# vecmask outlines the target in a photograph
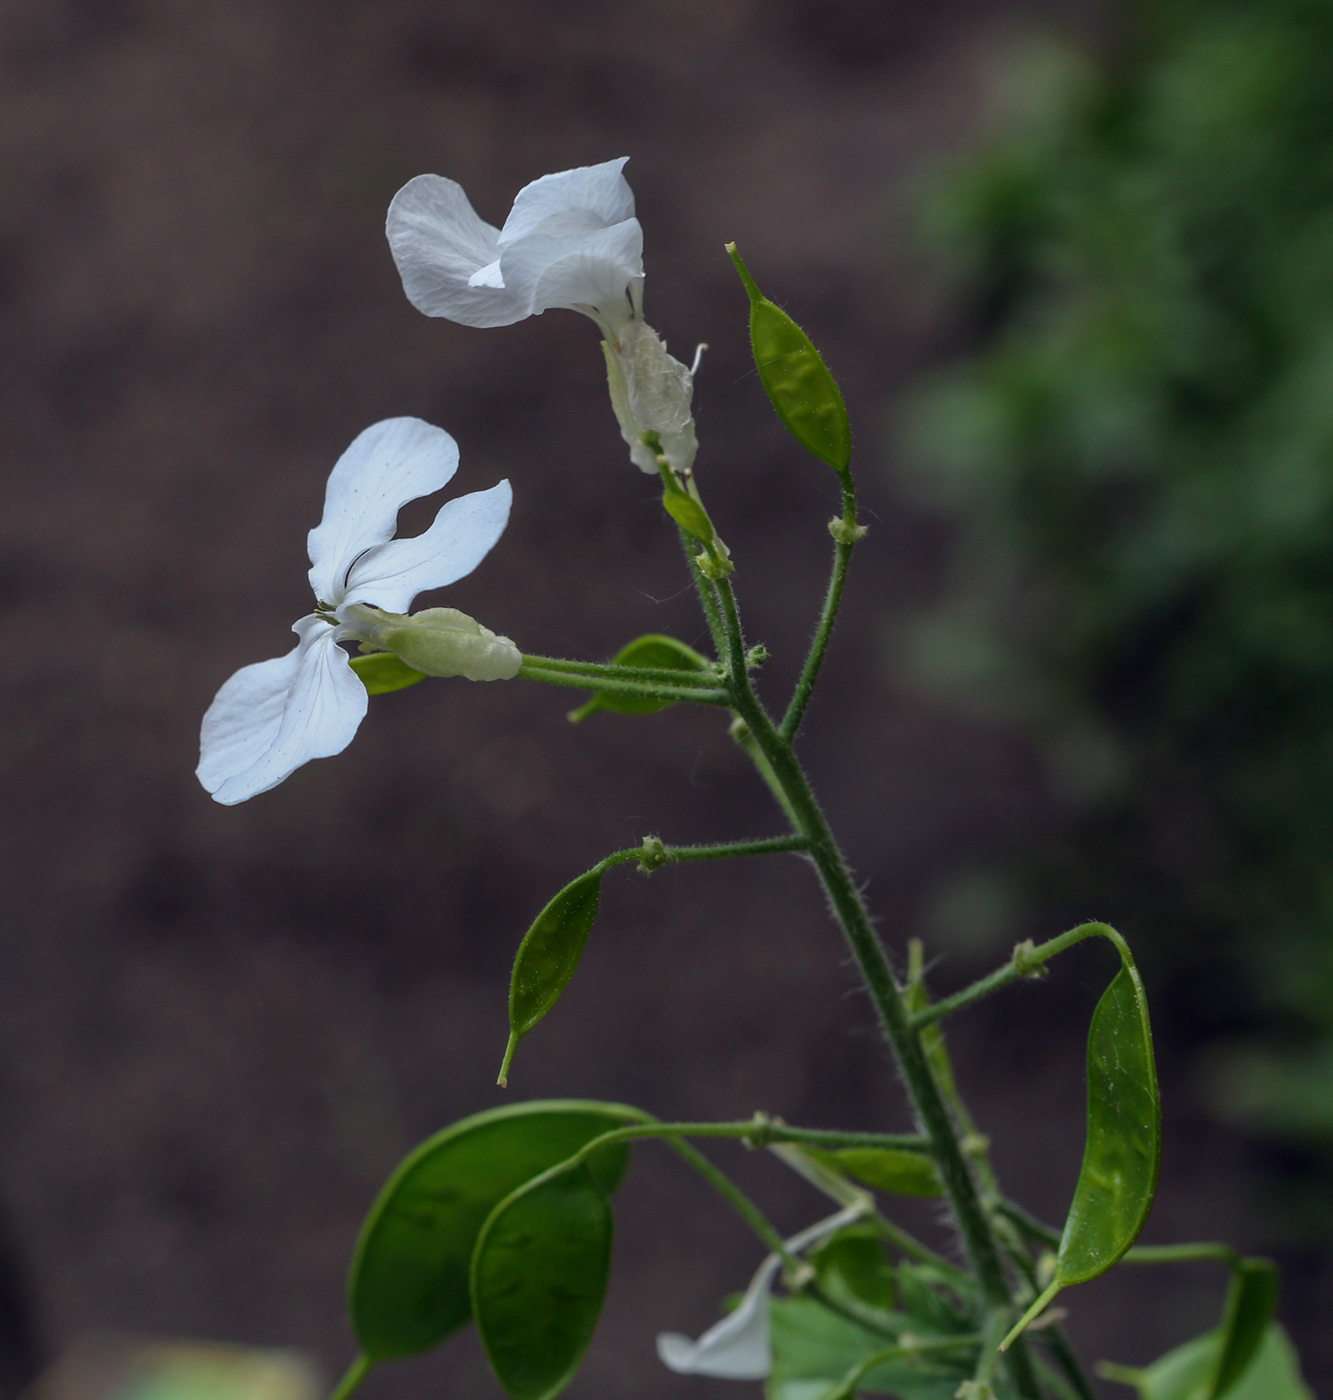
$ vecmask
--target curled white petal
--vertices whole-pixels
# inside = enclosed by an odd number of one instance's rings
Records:
[[[336,644],[341,630],[312,614],[293,626],[300,642],[287,656],[241,668],[222,687],[202,720],[199,780],[220,804],[233,805],[277,786],[298,767],[313,759],[338,754],[350,743],[368,707],[366,686],[352,669],[346,652]]]
[[[471,573],[494,545],[507,525],[513,494],[507,479],[488,490],[466,494],[444,503],[430,527],[417,537],[389,541],[364,553],[349,567],[340,600],[371,604],[390,612],[405,612],[418,592],[443,587]]]
[[[415,177],[393,197],[386,220],[386,235],[408,299],[422,313],[477,327],[507,325],[525,318],[531,311],[525,294],[506,288],[498,270],[500,231],[479,218],[459,184],[435,174]]]
[[[755,1274],[739,1306],[695,1341],[676,1333],[661,1333],[656,1341],[659,1358],[672,1371],[738,1380],[766,1379],[772,1368],[769,1308],[772,1288],[782,1262],[778,1254],[769,1254]],[[861,1217],[866,1207],[861,1202],[811,1226],[785,1242],[787,1250],[793,1254]]]
[[[526,293],[533,315],[555,308],[579,310],[592,315],[611,333],[628,322],[633,312],[632,285],[642,280],[642,230],[637,219],[579,234],[553,235],[540,231],[503,250],[500,265],[507,286]]]
[[[450,434],[417,418],[403,417],[380,421],[360,433],[339,459],[329,477],[321,523],[307,536],[311,567],[308,578],[317,599],[335,606],[343,600],[349,572],[366,552],[392,539],[399,509],[408,502],[441,489],[457,471],[459,456],[457,444]]]
[[[622,174],[628,156],[599,164],[547,175],[529,183],[516,196],[511,212],[498,236],[501,247],[510,245],[539,231],[550,234],[577,233],[621,223],[634,217],[635,207],[633,192]]]

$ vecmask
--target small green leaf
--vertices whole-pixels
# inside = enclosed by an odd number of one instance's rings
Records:
[[[691,496],[684,492],[667,489],[663,495],[663,504],[669,515],[695,539],[706,545],[711,543],[716,537],[716,531],[705,508]]]
[[[885,1252],[879,1231],[872,1225],[857,1225],[838,1231],[808,1256],[808,1261],[815,1269],[819,1285],[836,1300],[848,1299],[871,1308],[886,1311],[894,1309],[897,1295],[896,1272]]]
[[[552,1101],[508,1105],[463,1119],[421,1144],[404,1160],[382,1190],[362,1228],[349,1276],[349,1309],[361,1350],[375,1362],[415,1354],[435,1346],[470,1319],[469,1266],[478,1232],[494,1207],[517,1187],[564,1160],[602,1133],[643,1118],[631,1107],[587,1101]],[[613,1143],[595,1154],[589,1165],[607,1192],[613,1191],[628,1163],[628,1146]]]
[[[705,670],[708,664],[705,658],[682,642],[663,634],[647,634],[632,641],[617,654],[613,664],[646,668],[691,671]],[[639,715],[654,713],[677,702],[637,696],[619,696],[604,693],[596,695],[580,708],[570,713],[569,720],[577,722],[600,710],[617,713]]]
[[[1279,1277],[1276,1265],[1271,1260],[1255,1258],[1242,1260],[1232,1277],[1222,1329],[1222,1341],[1217,1370],[1206,1400],[1220,1400],[1232,1392],[1237,1382],[1242,1378],[1262,1344],[1276,1309],[1279,1291]]]
[[[1223,1329],[1217,1329],[1172,1350],[1144,1369],[1104,1365],[1098,1368],[1101,1375],[1135,1387],[1141,1400],[1208,1400],[1223,1346]],[[1242,1376],[1225,1392],[1226,1400],[1314,1400],[1312,1393],[1302,1380],[1297,1357],[1282,1327],[1272,1322],[1261,1336],[1261,1344]]]
[[[358,674],[370,695],[387,693],[408,687],[426,679],[425,674],[409,666],[392,652],[373,652],[351,658],[352,669]]]
[[[496,1376],[512,1400],[550,1400],[572,1380],[593,1335],[605,1297],[610,1268],[613,1222],[608,1196],[586,1164],[579,1164],[530,1181],[499,1204],[487,1220],[478,1238],[471,1269],[472,1305],[482,1340]]]
[[[1004,1348],[1047,1307],[1060,1288],[1094,1279],[1114,1265],[1134,1243],[1152,1205],[1157,1184],[1161,1145],[1161,1110],[1146,998],[1136,968],[1127,959],[1094,1010],[1088,1041],[1088,1117],[1084,1159],[1059,1248],[1054,1279],[1001,1344]]]
[[[929,1197],[939,1197],[945,1193],[933,1161],[925,1154],[886,1148],[851,1148],[834,1151],[810,1153],[874,1190],[894,1194]]]
[[[780,419],[802,446],[841,474],[846,472],[850,463],[851,443],[849,416],[837,383],[807,335],[784,310],[763,297],[735,247],[731,243],[727,247],[751,298],[751,336],[753,353],[760,379]]]

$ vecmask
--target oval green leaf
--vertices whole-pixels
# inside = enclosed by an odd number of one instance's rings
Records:
[[[612,664],[664,670],[696,671],[706,669],[708,663],[704,657],[682,642],[665,634],[647,634],[632,641],[617,654]],[[676,702],[637,696],[618,696],[610,694],[598,694],[568,716],[571,721],[577,722],[600,710],[623,714],[643,715],[657,712]]]
[[[571,1156],[598,1135],[644,1117],[627,1106],[586,1101],[551,1101],[507,1105],[463,1119],[421,1144],[401,1163],[376,1200],[362,1229],[349,1275],[349,1310],[363,1354],[375,1362],[415,1354],[437,1345],[470,1319],[469,1268],[478,1232],[495,1206],[519,1186]],[[628,1164],[628,1146],[616,1143],[598,1151],[588,1165],[606,1192],[613,1191]]]
[[[425,674],[409,666],[393,653],[385,652],[375,652],[350,658],[350,663],[353,670],[358,674],[370,695],[387,693],[411,686],[427,678]]]
[[[896,1271],[885,1253],[882,1236],[876,1227],[869,1225],[854,1225],[833,1235],[807,1256],[821,1287],[837,1301],[849,1299],[856,1303],[885,1312],[894,1309],[897,1298]]]
[[[513,1054],[520,1039],[536,1026],[553,1007],[578,966],[598,911],[603,870],[595,868],[560,890],[543,909],[526,934],[517,953],[512,971],[509,1004],[510,1036],[498,1082],[504,1086]]]
[[[911,1196],[938,1197],[945,1193],[933,1161],[925,1154],[887,1148],[850,1148],[815,1154],[864,1185],[881,1192]]]
[[[1146,999],[1137,970],[1127,959],[1095,1008],[1089,1032],[1087,1134],[1084,1159],[1058,1251],[1054,1279],[1001,1344],[1004,1348],[1034,1319],[1063,1287],[1092,1280],[1113,1266],[1133,1244],[1145,1222],[1155,1196],[1161,1153],[1161,1107]]]
[[[751,336],[753,353],[760,379],[780,419],[802,446],[841,474],[848,470],[851,450],[850,422],[845,403],[834,378],[807,335],[784,310],[763,297],[733,244],[727,246],[751,298]]]
[[[716,531],[705,508],[691,496],[682,491],[666,489],[663,496],[663,506],[674,521],[695,539],[706,545],[714,540]]]
[[[549,1400],[560,1393],[574,1376],[593,1335],[605,1297],[610,1268],[613,1226],[609,1197],[587,1165],[580,1164],[531,1181],[500,1203],[488,1218],[478,1238],[471,1269],[472,1306],[487,1355],[498,1380],[512,1400]]]

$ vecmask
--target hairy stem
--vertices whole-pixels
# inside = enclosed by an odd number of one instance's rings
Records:
[[[779,733],[750,685],[744,662],[744,639],[730,580],[720,579],[715,584],[728,641],[727,657],[736,707],[786,796],[784,806],[794,818],[795,828],[811,842],[809,850],[834,913],[843,930],[898,1063],[933,1153],[962,1235],[967,1255],[989,1305],[1010,1307],[1011,1297],[1000,1251],[949,1111],[931,1070],[902,993],[850,871],[788,740]],[[1013,1350],[1006,1357],[1017,1392],[1027,1400],[1038,1400],[1039,1390],[1028,1352]]]
[[[729,690],[694,685],[609,679],[593,674],[550,669],[524,662],[517,673],[522,678],[558,686],[667,702],[690,702],[728,707],[733,703]]]
[[[832,635],[857,535],[855,488],[850,473],[842,475],[843,508],[842,529],[836,540],[833,565],[820,618],[800,676],[785,714],[778,728],[779,735],[788,742],[795,737],[808,704]]]

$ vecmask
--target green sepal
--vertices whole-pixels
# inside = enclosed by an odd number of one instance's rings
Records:
[[[514,960],[509,1001],[510,1037],[498,1083],[505,1085],[513,1053],[520,1039],[535,1027],[553,1007],[578,966],[599,907],[602,869],[594,869],[568,884],[550,900],[527,931]]]
[[[1042,1312],[1062,1288],[1094,1279],[1116,1264],[1138,1238],[1155,1196],[1161,1153],[1161,1108],[1146,997],[1137,969],[1122,951],[1122,967],[1098,1003],[1090,1025],[1087,1056],[1088,1098],[1085,1154],[1056,1259],[1055,1274],[1048,1288],[1034,1302],[1001,1344],[1002,1350]]]
[[[375,1362],[421,1353],[439,1344],[471,1318],[469,1268],[478,1233],[495,1206],[516,1188],[563,1161],[606,1131],[643,1119],[643,1114],[627,1106],[589,1101],[557,1100],[507,1105],[463,1119],[423,1142],[404,1159],[381,1191],[363,1225],[349,1274],[348,1298],[351,1321],[363,1354]],[[588,1165],[607,1193],[614,1190],[628,1165],[628,1147],[613,1143],[593,1154]]]
[[[397,656],[389,652],[373,652],[350,658],[351,667],[358,674],[370,695],[382,694],[406,688],[426,679],[426,674],[409,666]]]
[[[665,634],[647,634],[628,643],[615,657],[613,664],[648,668],[699,671],[707,668],[708,663],[704,657],[682,642]],[[599,693],[567,716],[571,722],[578,722],[598,711],[637,715],[654,713],[677,702],[638,696],[620,696],[610,693]]]
[[[887,1148],[851,1148],[832,1151],[808,1150],[809,1154],[876,1191],[892,1194],[925,1197],[939,1197],[944,1195],[944,1189],[934,1162],[926,1154]]]
[[[667,488],[663,494],[663,505],[670,516],[691,536],[706,546],[716,541],[716,530],[705,508],[692,496],[685,492]]]
[[[751,302],[750,326],[752,349],[760,379],[781,421],[804,448],[841,474],[848,472],[851,450],[850,420],[839,386],[807,335],[786,312],[762,295],[733,243],[726,246],[744,283]]]
[[[605,1297],[610,1270],[613,1222],[608,1195],[587,1163],[555,1170],[520,1187],[494,1209],[479,1233],[470,1274],[472,1306],[482,1341],[495,1375],[512,1400],[551,1400],[572,1381],[595,1330]]]

